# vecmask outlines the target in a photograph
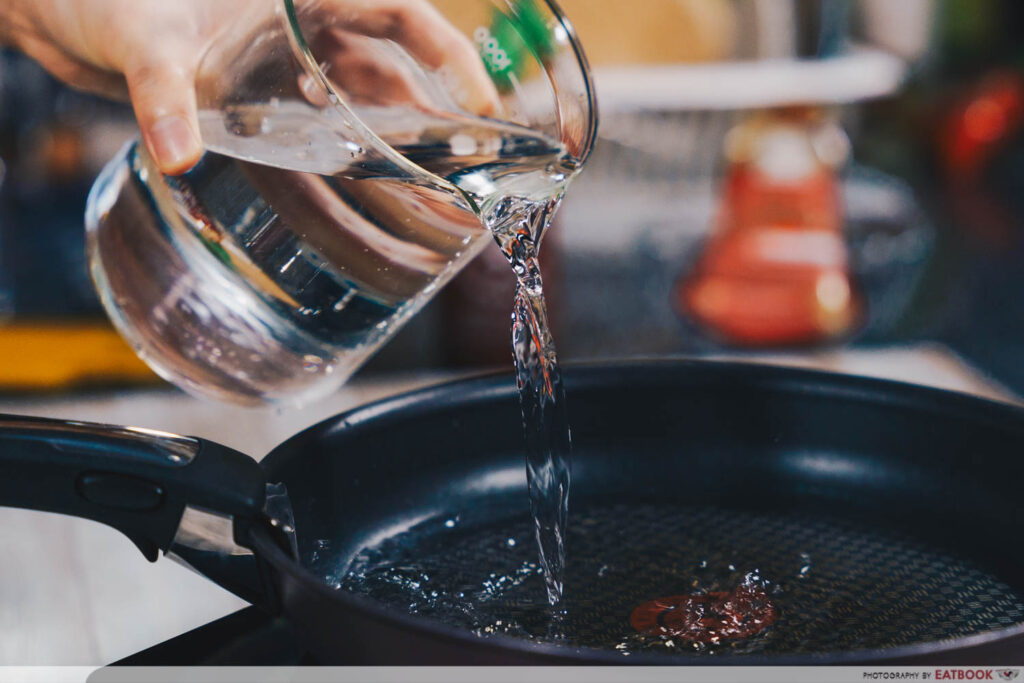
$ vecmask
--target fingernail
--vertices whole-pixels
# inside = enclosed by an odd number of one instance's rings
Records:
[[[149,136],[158,165],[163,169],[174,170],[185,170],[189,164],[197,154],[199,142],[191,128],[183,117],[175,115],[165,117],[159,120],[151,127]]]

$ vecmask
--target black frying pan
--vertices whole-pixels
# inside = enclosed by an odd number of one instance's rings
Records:
[[[570,525],[605,515],[601,535],[569,537],[570,564],[611,550],[631,591],[598,579],[569,582],[570,616],[605,610],[606,619],[585,617],[578,628],[621,629],[637,600],[675,591],[697,555],[753,564],[792,583],[796,557],[813,556],[812,580],[823,582],[816,599],[789,605],[779,596],[780,614],[761,648],[700,655],[638,652],[627,661],[616,651],[474,634],[332,586],[308,566],[325,538],[339,563],[419,520],[488,514],[514,518],[527,508],[519,413],[510,376],[485,377],[416,392],[351,411],[302,432],[275,449],[261,464],[215,443],[88,425],[8,416],[0,424],[0,504],[72,514],[105,522],[126,533],[151,560],[169,550],[241,597],[285,614],[319,662],[347,664],[680,663],[1024,663],[1024,442],[1024,410],[961,395],[896,383],[778,368],[716,363],[669,362],[569,370],[566,376],[575,450]],[[294,535],[286,504],[267,481],[284,483],[294,511]],[[485,570],[492,552],[484,548],[462,560]]]

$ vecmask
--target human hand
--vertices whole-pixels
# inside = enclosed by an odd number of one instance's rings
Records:
[[[73,87],[131,102],[147,148],[161,171],[173,175],[186,171],[197,162],[202,153],[196,107],[195,78],[201,57],[224,30],[245,19],[251,0],[8,0],[0,8],[0,42],[13,45],[41,63],[48,71]],[[364,99],[371,96],[383,103],[401,102],[422,103],[425,97],[412,77],[395,61],[382,56],[372,39],[391,39],[428,69],[445,69],[459,81],[463,109],[479,114],[491,114],[498,106],[498,96],[471,42],[426,0],[320,0],[316,11],[332,13],[331,28],[316,40],[329,56],[332,78],[345,92]]]

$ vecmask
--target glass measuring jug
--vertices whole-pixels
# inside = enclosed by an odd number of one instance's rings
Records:
[[[180,177],[161,176],[141,144],[131,143],[104,169],[90,196],[85,219],[91,272],[104,307],[120,332],[157,373],[193,394],[239,403],[307,403],[336,389],[489,242],[481,217],[509,196],[538,201],[559,196],[587,156],[595,134],[596,116],[588,66],[570,25],[554,3],[543,0],[413,0],[374,3],[361,0],[264,0],[217,3],[226,25],[200,62],[195,87],[205,154],[194,168]],[[443,32],[446,44],[465,58],[439,67],[422,39],[423,31]]]

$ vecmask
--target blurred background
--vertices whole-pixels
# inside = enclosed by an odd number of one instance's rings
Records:
[[[600,141],[585,171],[572,186],[542,253],[560,353],[568,361],[655,355],[733,355],[779,359],[842,358],[839,354],[896,350],[895,365],[907,362],[906,349],[961,360],[1014,392],[1024,392],[1024,300],[1024,46],[1024,6],[1014,0],[704,0],[562,0],[595,69],[601,118]],[[64,88],[24,56],[0,52],[0,391],[67,392],[86,387],[160,384],[107,324],[93,291],[84,257],[83,211],[89,187],[102,166],[136,130],[129,108]],[[484,253],[361,372],[361,376],[422,369],[508,367],[508,321],[513,289],[512,274],[496,249]]]

